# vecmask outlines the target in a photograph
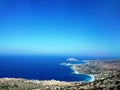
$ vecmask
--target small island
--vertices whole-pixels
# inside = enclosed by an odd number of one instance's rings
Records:
[[[74,62],[79,61],[75,58],[68,58],[67,61],[74,61],[72,62],[76,61]]]

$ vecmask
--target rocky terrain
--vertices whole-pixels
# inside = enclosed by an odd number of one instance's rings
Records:
[[[120,90],[120,74],[116,75],[115,75],[111,77],[110,77],[100,80],[96,80],[92,82],[87,83],[83,82],[62,82],[53,80],[47,81],[30,80],[22,79],[8,78],[4,78],[0,79],[0,90]]]

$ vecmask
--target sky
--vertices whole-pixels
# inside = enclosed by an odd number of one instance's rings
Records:
[[[49,55],[47,54],[60,55],[60,54],[67,55],[75,55],[102,56],[120,56],[120,0],[0,0],[0,54],[44,54]]]

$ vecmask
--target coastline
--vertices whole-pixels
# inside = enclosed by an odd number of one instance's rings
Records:
[[[88,75],[92,78],[88,81],[90,82],[95,81],[95,76],[93,75]]]
[[[84,60],[82,61],[86,63],[82,63],[74,64],[63,62],[65,63],[61,63],[61,65],[68,66],[72,69],[74,74],[82,74],[86,75],[90,77],[90,80],[87,82],[91,82],[95,80],[95,76],[90,74],[82,73],[78,72],[77,68],[76,67],[76,66],[81,65],[89,64],[89,61],[88,60]]]
[[[90,82],[95,81],[95,76],[90,74],[80,73],[74,68],[76,66],[71,67],[71,69],[72,69],[74,74],[82,74],[90,76],[91,79],[87,82]]]
[[[95,81],[95,76],[90,74],[81,73],[77,71],[76,66],[79,65],[84,65],[82,64],[72,64],[70,68],[72,69],[74,74],[83,74],[89,76],[90,76],[91,79],[87,82],[90,82]],[[83,64],[89,64],[89,61],[85,60],[84,62],[87,62]]]
[[[70,65],[70,67],[68,64],[68,68],[72,70],[71,71],[69,74],[73,74],[73,75],[77,74],[78,79],[79,78],[80,74],[89,75],[82,78],[85,80],[79,81],[64,81],[52,79],[50,80],[39,80],[31,79],[33,80],[21,78],[0,78],[0,90],[7,90],[5,89],[14,90],[34,90],[32,89],[39,90],[94,90],[103,89],[103,90],[105,89],[110,90],[111,88],[117,90],[119,90],[120,84],[120,73],[118,72],[115,73],[115,75],[111,75],[111,77],[108,72],[108,74],[109,76],[104,77],[106,78],[100,77],[101,78],[96,77],[101,75],[99,73],[95,74],[97,73],[89,73],[90,70],[95,70],[96,72],[100,70],[101,70],[101,68],[97,70],[96,71],[96,67],[102,66],[103,65],[107,65],[111,66],[113,65],[117,68],[113,69],[113,73],[115,69],[116,70],[120,70],[119,66],[120,65],[120,61],[89,61],[88,59],[89,64],[85,65],[75,64]],[[105,67],[105,71],[100,71],[106,74],[107,72],[111,71],[111,68],[107,67]],[[91,65],[96,66],[95,69],[88,66]],[[106,70],[106,68],[108,69],[110,70]],[[103,73],[102,75],[104,75]],[[87,69],[88,68],[90,69]],[[91,77],[88,77],[89,76]]]

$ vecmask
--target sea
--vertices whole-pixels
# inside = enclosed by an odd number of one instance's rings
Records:
[[[87,82],[91,80],[91,77],[89,75],[83,74],[75,74],[73,70],[68,66],[61,65],[61,63],[65,62],[69,62],[67,61],[66,60],[70,57],[60,56],[30,56],[28,55],[24,56],[20,55],[22,56],[19,56],[15,55],[17,56],[11,55],[13,56],[7,55],[9,56],[0,56],[0,78],[21,78],[33,80],[51,80],[68,81],[68,82],[75,81],[82,81]],[[75,64],[84,64],[85,62],[81,59],[80,58],[78,62],[70,62],[69,63],[73,64],[77,63]]]

